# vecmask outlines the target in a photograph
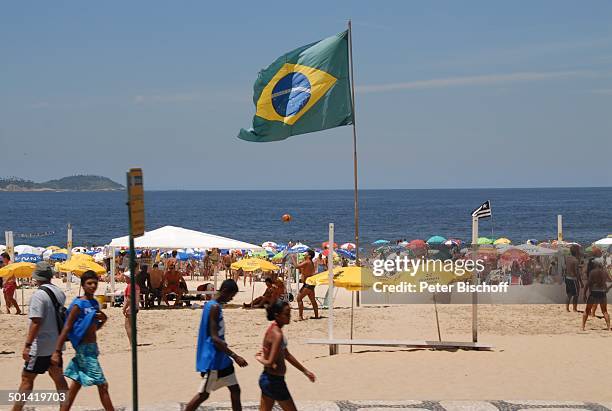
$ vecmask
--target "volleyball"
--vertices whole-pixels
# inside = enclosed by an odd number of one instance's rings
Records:
[[[287,214],[284,214],[282,217],[282,221],[285,222],[290,222],[292,218],[291,215]]]

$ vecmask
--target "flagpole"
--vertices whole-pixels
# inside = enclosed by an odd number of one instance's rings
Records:
[[[352,24],[350,18],[348,21],[348,33],[349,53],[350,73],[352,117],[353,139],[353,154],[354,176],[354,224],[355,230],[356,262],[358,267],[360,265],[359,256],[359,213],[358,190],[358,173],[357,150],[357,139],[355,115],[355,91],[354,82],[353,63],[352,40]],[[356,292],[356,305],[360,307],[360,293]]]

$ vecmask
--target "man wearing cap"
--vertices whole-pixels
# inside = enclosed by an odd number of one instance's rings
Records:
[[[52,274],[51,267],[45,262],[38,262],[32,276],[39,288],[32,296],[29,305],[29,327],[22,355],[25,361],[19,392],[27,392],[33,389],[34,381],[37,375],[48,372],[58,391],[68,391],[68,386],[63,375],[62,365],[52,365],[50,361],[59,335],[59,329],[64,324],[58,324],[55,303],[48,292],[52,293],[59,305],[63,306],[65,302],[65,295],[59,288],[51,283]],[[13,411],[23,410],[24,402],[14,404]]]

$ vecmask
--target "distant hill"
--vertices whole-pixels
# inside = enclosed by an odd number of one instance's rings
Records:
[[[39,183],[15,177],[0,178],[0,190],[3,191],[108,191],[123,190],[124,186],[113,181],[106,177],[91,175],[76,175]]]

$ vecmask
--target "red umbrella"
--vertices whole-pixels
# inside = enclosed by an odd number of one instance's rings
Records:
[[[427,246],[426,242],[424,240],[418,239],[416,239],[409,242],[407,248],[411,249],[426,248]]]
[[[327,249],[329,244],[329,242],[327,241],[322,243],[322,247],[323,249]],[[334,241],[333,246],[333,248],[338,248],[337,242],[336,244]]]
[[[518,249],[508,249],[500,255],[501,262],[505,265],[509,265],[515,262],[522,264],[529,261],[530,257],[528,253],[522,250]]]

